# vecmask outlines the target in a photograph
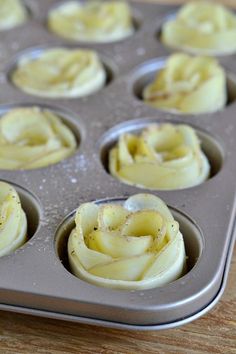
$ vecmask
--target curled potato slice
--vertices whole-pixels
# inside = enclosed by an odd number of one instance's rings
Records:
[[[16,108],[3,115],[0,120],[0,169],[6,169],[10,170],[21,169],[31,169],[43,167],[56,163],[70,156],[76,150],[76,140],[73,134],[70,130],[61,120],[57,115],[50,111],[41,109],[37,107],[28,107],[26,108]]]
[[[195,54],[214,55],[222,55],[231,54],[236,51],[236,17],[234,13],[225,7],[223,5],[208,1],[195,1],[183,6],[175,18],[166,22],[162,29],[161,40],[167,45],[176,48],[186,50]]]
[[[141,187],[153,189],[176,189],[189,187],[200,184],[208,178],[210,170],[210,165],[205,155],[201,150],[199,141],[195,132],[190,126],[184,125],[175,125],[167,123],[166,124],[152,125],[142,131],[140,135],[128,134],[121,135],[116,146],[109,151],[109,170],[112,175],[123,182]]]
[[[7,30],[19,25],[25,22],[28,16],[27,15],[27,11],[23,4],[22,4],[20,0],[0,0],[0,31]]]
[[[109,42],[119,40],[131,35],[134,31],[130,11],[128,4],[122,1],[111,1],[107,2],[97,1],[92,1],[81,3],[77,1],[69,1],[57,7],[49,13],[48,23],[49,29],[62,37],[70,39],[82,41],[105,42]]]
[[[164,68],[158,72],[153,82],[148,85],[144,88],[143,95],[144,101],[151,106],[155,108],[172,111],[197,114],[202,113],[214,112],[221,109],[225,106],[227,100],[226,83],[226,76],[223,68],[219,65],[215,59],[206,57],[192,57],[185,54],[178,53],[170,56]]]
[[[104,86],[106,79],[106,72],[96,52],[84,49],[73,49],[56,48],[44,50],[38,58],[33,59],[27,55],[23,56],[19,62],[17,67],[13,72],[11,78],[15,85],[27,93],[38,96],[53,98],[69,98],[85,96],[98,90]]]
[[[96,285],[120,289],[146,289],[164,285],[177,279],[185,272],[186,260],[183,237],[179,229],[179,224],[174,219],[170,211],[164,202],[156,196],[148,194],[137,194],[127,199],[123,204],[106,204],[98,205],[94,203],[86,203],[81,205],[76,212],[75,221],[76,226],[70,234],[68,242],[68,254],[70,266],[73,273],[80,278]]]
[[[4,182],[0,181],[0,257],[8,254],[14,251],[25,243],[26,241],[27,223],[26,216],[21,206],[20,200],[18,195],[15,189],[10,185]]]

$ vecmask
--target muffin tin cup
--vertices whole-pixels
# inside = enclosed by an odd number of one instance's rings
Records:
[[[234,100],[222,110],[216,113],[196,115],[178,115],[149,107],[136,97],[134,87],[141,66],[145,64],[151,72],[150,60],[160,61],[168,55],[168,51],[158,41],[155,34],[162,17],[177,7],[139,3],[131,5],[135,12],[140,14],[140,28],[133,36],[117,43],[86,45],[82,43],[70,44],[70,48],[87,47],[97,50],[102,58],[109,58],[111,67],[117,69],[110,85],[88,97],[61,100],[39,98],[30,96],[13,86],[9,80],[10,63],[15,63],[21,52],[39,46],[48,47],[63,46],[68,47],[68,41],[55,36],[44,26],[46,13],[56,1],[40,1],[31,1],[31,19],[26,24],[6,33],[1,44],[5,49],[0,65],[2,73],[0,80],[1,95],[0,100],[0,115],[15,106],[38,106],[55,111],[75,133],[78,143],[78,149],[71,157],[54,165],[34,170],[0,171],[0,179],[16,185],[29,222],[30,238],[26,244],[12,254],[0,258],[0,309],[32,314],[42,316],[125,329],[159,329],[175,327],[197,318],[214,306],[222,294],[226,283],[235,236],[235,180],[236,170],[235,115],[236,105]],[[163,287],[141,291],[110,289],[96,286],[75,277],[68,268],[65,246],[73,221],[74,211],[81,204],[88,201],[121,203],[131,195],[145,192],[157,195],[167,203],[180,225],[185,241],[189,265],[188,272],[181,278]],[[126,131],[138,131],[147,124],[164,122],[189,124],[196,129],[212,167],[212,178],[200,185],[191,188],[169,191],[150,190],[125,184],[117,180],[106,171],[107,152],[117,139],[120,133]],[[236,75],[236,67],[231,58],[224,57],[223,64],[232,75]]]

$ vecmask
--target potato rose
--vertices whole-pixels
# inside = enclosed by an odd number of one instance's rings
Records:
[[[75,1],[70,1],[60,5],[49,13],[48,23],[49,29],[62,37],[79,41],[105,42],[109,42],[123,39],[132,34],[134,30],[129,6],[127,3],[120,1],[111,1],[107,2],[97,1],[90,1],[82,3]]]
[[[80,278],[96,285],[120,289],[147,289],[164,285],[177,279],[185,272],[185,250],[183,237],[179,229],[179,224],[174,219],[170,211],[164,202],[156,196],[147,194],[137,194],[127,199],[123,204],[108,204],[100,205],[93,203],[86,203],[81,205],[76,212],[75,221],[76,226],[70,234],[68,244],[68,254],[70,266],[73,273]]]
[[[56,163],[70,156],[76,150],[76,140],[73,134],[70,130],[61,120],[56,114],[48,110],[43,110],[37,107],[30,107],[26,108],[19,108],[13,109],[1,117],[0,122],[0,169],[6,169],[10,170],[21,169],[31,169],[43,167]]]
[[[221,109],[225,106],[227,99],[226,80],[226,76],[223,68],[219,65],[215,59],[206,57],[193,57],[183,54],[174,54],[168,59],[164,68],[158,72],[154,81],[145,87],[143,93],[143,98],[146,103],[152,107],[170,111],[195,114],[214,112]]]
[[[97,54],[93,50],[77,49],[73,49],[56,48],[44,50],[38,58],[33,59],[27,55],[23,56],[19,62],[16,68],[13,72],[11,78],[14,84],[19,88],[27,93],[38,96],[52,98],[71,98],[84,96],[92,93],[100,89],[105,85],[106,79],[106,72]]]
[[[171,47],[188,51],[195,54],[214,55],[223,55],[235,53],[236,49],[236,17],[234,13],[226,8],[222,5],[207,1],[195,1],[183,6],[175,18],[166,22],[162,28],[161,39],[163,43]]]
[[[23,23],[27,20],[28,14],[27,16],[27,11],[23,4],[22,4],[20,0],[0,0],[0,31],[7,30],[15,27]]]
[[[26,216],[21,206],[20,200],[18,195],[16,191],[12,186],[7,183],[0,181],[0,257],[7,255],[23,245],[26,241],[27,223]]]
[[[195,132],[190,126],[184,125],[161,124],[159,125],[151,125],[138,135],[130,134],[125,134],[121,135],[118,142],[115,147],[110,150],[109,157],[109,170],[112,175],[123,182],[141,187],[153,189],[176,189],[190,187],[200,184],[208,178],[210,170],[210,165],[205,155],[201,150],[199,141]]]

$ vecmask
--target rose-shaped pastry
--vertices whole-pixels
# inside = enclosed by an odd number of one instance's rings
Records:
[[[20,0],[0,0],[0,31],[7,30],[19,25],[25,22],[27,18],[27,11],[23,4],[22,4]]]
[[[123,182],[141,187],[153,189],[176,189],[190,187],[200,184],[208,178],[210,170],[210,165],[205,155],[201,150],[199,141],[195,132],[190,126],[184,125],[161,124],[159,125],[152,125],[145,129],[139,136],[132,134],[125,134],[121,135],[116,146],[110,150],[109,157],[109,170],[112,175]]]
[[[0,118],[0,169],[7,169],[11,170],[18,169],[31,169],[38,168],[54,164],[70,156],[76,150],[76,140],[73,134],[68,127],[64,124],[58,116],[49,110],[45,110],[36,107],[20,108],[13,109]]]
[[[85,203],[78,208],[75,218],[76,227],[71,232],[68,243],[68,254],[70,266],[73,273],[80,278],[97,285],[114,288],[125,289],[146,289],[161,286],[173,281],[180,277],[185,272],[185,250],[183,237],[179,229],[179,224],[174,219],[170,211],[164,202],[156,196],[148,194],[137,194],[127,199],[123,205],[117,204],[110,204],[98,205],[94,203]]]
[[[26,241],[27,224],[26,215],[22,209],[19,197],[15,189],[10,185],[4,182],[0,181],[0,257],[8,254],[14,251],[18,248],[22,246]]]
[[[192,113],[194,114],[214,112],[221,109],[225,106],[227,99],[226,80],[226,76],[223,68],[219,65],[215,59],[207,57],[193,57],[183,54],[174,54],[168,58],[166,65],[163,69],[158,72],[154,81],[144,88],[143,95],[144,101],[152,107],[175,112]]]
[[[48,21],[48,25],[51,30],[62,37],[70,39],[82,41],[105,42],[109,42],[119,40],[131,35],[134,30],[129,7],[127,3],[120,1],[111,1],[107,2],[97,1],[90,1],[82,3],[75,1],[69,1],[59,6],[50,12]]]
[[[28,56],[23,56],[19,62],[17,67],[12,74],[12,80],[15,85],[27,93],[38,96],[53,98],[69,98],[85,96],[94,92],[103,87],[106,81],[106,72],[97,54],[93,50],[77,49],[71,49],[57,48],[44,50],[38,58],[34,59]]]
[[[175,18],[166,22],[162,29],[161,39],[163,43],[174,48],[182,49],[196,54],[213,55],[222,55],[234,53],[236,50],[236,17],[234,13],[226,8],[222,5],[206,1],[197,1],[184,5]]]

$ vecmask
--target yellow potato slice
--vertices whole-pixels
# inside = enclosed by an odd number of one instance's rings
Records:
[[[119,233],[110,233],[98,230],[93,232],[90,236],[89,244],[89,248],[92,249],[96,248],[99,251],[105,254],[112,256],[113,258],[128,257],[136,256],[141,254],[147,251],[151,247],[153,240],[151,235],[142,236],[140,237],[119,235]]]
[[[140,279],[143,273],[153,259],[153,254],[145,254],[138,256],[132,258],[119,260],[103,265],[97,266],[93,268],[89,269],[89,272],[94,275],[99,277],[117,280],[130,281],[136,281]]]

